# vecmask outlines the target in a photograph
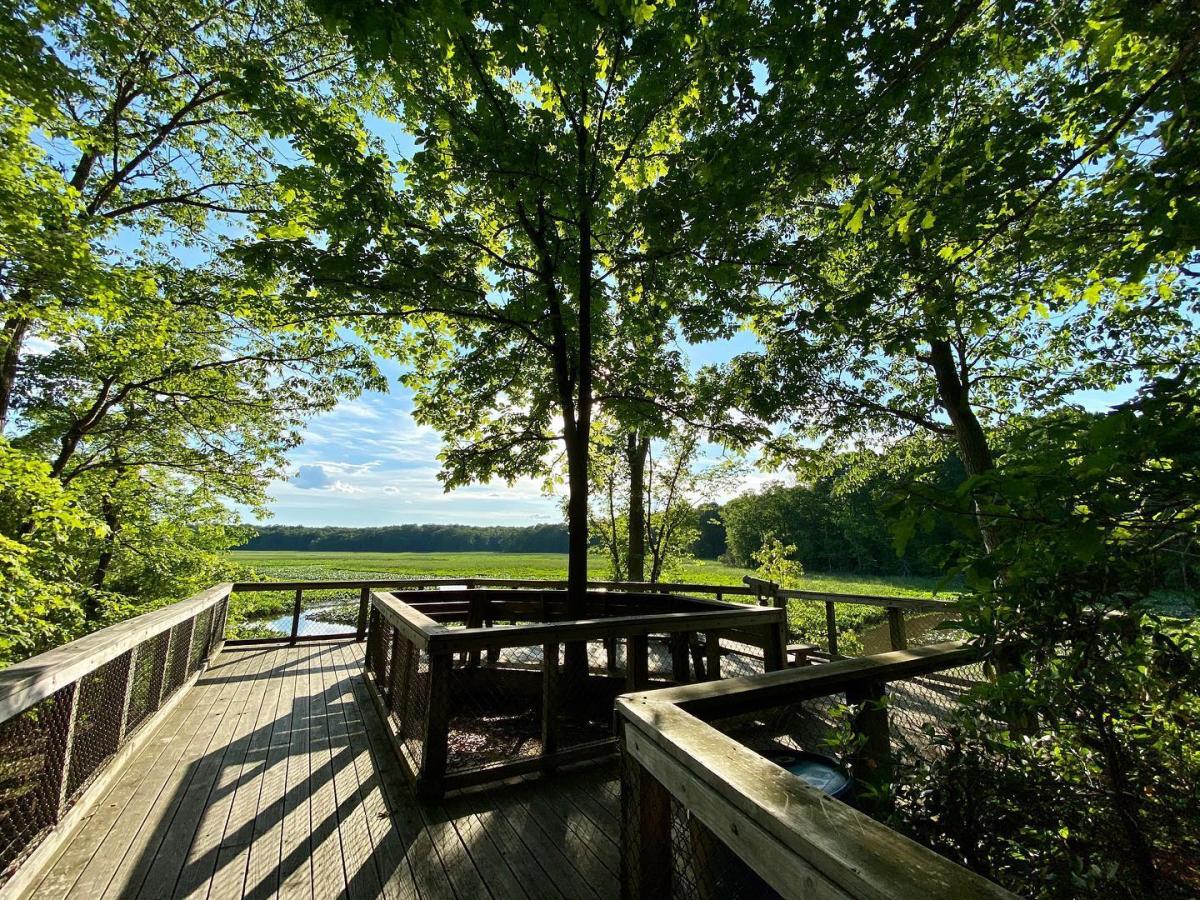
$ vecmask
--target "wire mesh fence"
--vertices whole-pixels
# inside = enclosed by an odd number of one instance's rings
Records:
[[[941,738],[970,690],[989,676],[971,648],[952,644],[911,657],[882,656],[868,665],[848,660],[798,671],[784,679],[752,679],[731,687],[640,694],[617,703],[624,731],[621,763],[623,896],[641,898],[778,897],[777,889],[792,896],[788,872],[813,871],[805,849],[810,845],[802,832],[823,823],[850,844],[862,837],[862,848],[884,846],[867,833],[885,834],[911,783],[903,768],[922,766],[944,751]],[[963,884],[963,897],[993,886],[929,853],[928,864],[945,868],[946,877]],[[785,846],[749,837],[763,827],[776,836],[798,834],[799,842]],[[795,882],[797,895],[811,895],[814,884]],[[853,866],[847,873],[852,882],[863,873]],[[778,816],[778,831],[769,825]]]
[[[366,669],[418,790],[434,796],[448,786],[463,786],[613,753],[613,708],[616,697],[630,690],[707,680],[725,674],[748,674],[766,669],[763,646],[776,640],[782,630],[779,612],[730,607],[745,627],[720,634],[688,628],[686,599],[653,596],[654,614],[633,625],[630,614],[638,599],[631,595],[589,597],[589,620],[566,620],[562,591],[453,591],[372,595],[368,621]],[[698,615],[713,615],[712,605],[694,608]],[[569,629],[569,637],[558,637],[561,626]]]
[[[180,604],[140,616],[8,668],[3,673],[0,696],[5,715],[0,721],[0,887],[6,885],[66,814],[80,804],[123,747],[154,718],[154,714],[201,669],[219,643],[214,639],[227,614],[228,586],[219,586]],[[74,673],[69,683],[60,687],[63,671]]]
[[[622,894],[630,900],[710,900],[721,896],[743,900],[775,900],[782,897],[748,865],[684,802],[663,787],[628,752],[621,757]]]

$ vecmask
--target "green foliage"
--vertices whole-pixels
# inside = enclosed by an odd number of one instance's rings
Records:
[[[762,546],[751,555],[757,565],[756,574],[760,577],[786,588],[793,588],[803,574],[803,566],[792,558],[796,551],[795,545],[784,545],[772,531],[764,535]]]
[[[936,575],[944,571],[945,547],[962,534],[952,516],[932,517],[897,551],[889,510],[908,484],[930,483],[953,489],[963,478],[962,466],[954,456],[925,440],[911,439],[884,452],[818,453],[800,469],[800,483],[790,486],[775,482],[754,493],[745,493],[727,502],[720,510],[729,558],[737,565],[750,565],[767,532],[773,532],[783,541],[796,547],[795,557],[808,568],[830,571]]]
[[[1151,599],[1167,571],[1196,570],[1195,541],[1200,512],[1200,381],[1190,372],[1147,384],[1137,398],[1105,414],[1053,416],[1026,424],[1008,445],[999,470],[970,480],[952,495],[922,494],[918,505],[951,510],[966,522],[981,517],[997,536],[991,554],[962,549],[959,558],[969,589],[962,602],[964,626],[1001,666],[1002,676],[974,697],[960,729],[950,736],[951,755],[923,774],[911,826],[966,859],[1009,880],[1019,890],[1050,896],[1187,896],[1194,892],[1198,868],[1200,772],[1196,725],[1200,714],[1200,629],[1195,622],[1166,621],[1153,612]],[[977,822],[1009,822],[988,837],[948,810],[958,802],[968,781],[976,794],[969,815]],[[1007,738],[981,726],[989,719],[1013,723]]]
[[[212,3],[17,3],[7,4],[0,38],[0,354],[0,426],[10,475],[0,529],[4,552],[4,614],[9,622],[0,662],[10,661],[210,583],[230,570],[223,552],[243,539],[226,502],[262,509],[268,482],[285,475],[285,455],[308,416],[378,380],[368,357],[321,321],[305,320],[279,281],[243,278],[242,269],[213,252],[254,212],[281,200],[271,128],[259,118],[264,94],[333,100],[346,86],[331,69],[339,50],[300,4]]]

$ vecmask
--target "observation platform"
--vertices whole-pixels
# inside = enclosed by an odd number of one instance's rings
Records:
[[[60,898],[400,897],[405,898],[605,898],[619,895],[619,786],[614,762],[559,772],[555,778],[500,785],[456,795],[437,804],[419,804],[402,772],[364,680],[363,643],[331,642],[224,647],[115,771],[80,823],[23,888],[21,897]]]

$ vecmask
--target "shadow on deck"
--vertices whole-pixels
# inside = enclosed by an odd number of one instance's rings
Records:
[[[400,770],[362,679],[362,644],[315,643],[294,646],[232,648],[222,652],[91,807],[86,819],[25,894],[38,897],[314,897],[606,898],[618,895],[619,792],[613,764],[561,773],[552,780],[513,784],[450,798],[437,805],[418,805]]]

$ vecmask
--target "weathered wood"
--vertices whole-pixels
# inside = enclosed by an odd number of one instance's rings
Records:
[[[913,611],[944,611],[952,614],[956,608],[955,602],[943,600],[822,592],[787,589],[780,589],[779,594],[783,598],[809,601],[843,603],[891,608]]]
[[[689,632],[687,638],[688,650],[691,657],[696,681],[703,681],[707,679],[704,654],[700,646],[699,637],[696,632]]]
[[[138,654],[141,648],[136,646],[129,651],[121,707],[120,718],[117,731],[117,744],[119,745],[124,742],[127,733],[130,704],[136,671]]]
[[[823,793],[679,707],[649,694],[618,699],[626,751],[757,873],[784,897],[859,898],[866,900],[898,900],[902,898],[1013,898],[1010,893]],[[762,680],[799,675],[809,670],[795,669],[758,677]],[[694,687],[714,689],[727,682],[711,683]]]
[[[425,800],[439,800],[444,792],[444,780],[446,775],[449,710],[449,692],[452,657],[446,653],[429,653],[429,688],[428,707],[425,726],[422,762],[416,785],[418,796]]]
[[[904,613],[902,609],[895,607],[889,607],[887,611],[889,628],[890,647],[894,650],[905,650],[908,645],[904,621]]]
[[[11,718],[145,641],[202,612],[228,596],[231,584],[218,584],[184,601],[144,614],[93,633],[42,654],[0,670],[0,723]]]
[[[362,664],[360,645],[344,643],[229,651],[189,690],[173,694],[163,726],[141,729],[130,744],[142,742],[150,756],[133,757],[103,797],[103,805],[83,816],[77,833],[48,864],[49,871],[30,874],[38,900],[68,897],[254,896],[278,891],[279,897],[374,896],[450,900],[454,897],[565,898],[615,897],[615,842],[601,827],[615,828],[615,793],[602,787],[613,776],[609,766],[596,775],[562,771],[555,778],[506,789],[502,804],[491,803],[488,794],[468,794],[447,805],[419,805],[391,757],[386,733],[370,702],[368,685],[353,675]],[[592,814],[577,814],[586,793]],[[579,781],[570,799],[562,791]]]
[[[558,735],[560,718],[562,713],[560,706],[560,681],[559,658],[560,653],[558,644],[548,644],[543,646],[542,668],[542,694],[541,729],[542,757],[551,758],[558,749]],[[548,762],[545,766],[547,771],[552,770],[553,764]]]
[[[198,696],[181,690],[163,707],[156,727],[142,727],[130,738],[81,799],[74,804],[52,833],[25,861],[0,890],[0,898],[21,897],[99,896],[113,878],[114,861],[121,860],[143,825],[148,807],[159,794],[164,780],[178,764],[168,745],[171,739],[187,745],[207,744],[206,725],[216,722],[208,713],[214,701],[213,695]],[[97,815],[97,810],[112,810],[113,815]],[[120,802],[109,799],[119,794]]]
[[[715,631],[706,631],[705,636],[705,650],[707,662],[707,672],[709,680],[721,680],[721,650],[719,633]]]
[[[861,807],[880,814],[887,805],[887,786],[891,783],[893,769],[885,684],[877,679],[848,685],[846,693],[847,704],[855,709],[851,724],[852,731],[859,740],[850,755],[849,769],[858,787],[858,802]]]
[[[784,669],[762,675],[740,677],[664,689],[656,694],[656,701],[679,704],[695,715],[708,719],[754,711],[845,691],[848,686],[875,679],[884,681],[905,679],[978,661],[979,651],[958,641],[850,659],[840,659],[823,665]]]
[[[361,641],[365,640],[366,636],[368,616],[370,605],[371,588],[364,586],[360,590],[359,607],[356,632],[356,640]]]
[[[816,645],[801,643],[789,644],[786,648],[786,652],[790,658],[789,664],[794,667],[801,667],[809,664],[811,655],[820,649]]]
[[[303,589],[297,589],[295,592],[292,621],[290,637],[292,645],[294,645],[299,634],[299,627],[302,611],[302,605]]]
[[[764,670],[770,673],[784,668],[786,659],[785,647],[786,643],[786,623],[780,622],[763,627],[763,648]]]
[[[688,683],[690,679],[688,647],[688,632],[674,632],[669,635],[669,649],[672,666],[672,679],[679,684]]]
[[[627,685],[630,691],[642,690],[647,684],[649,680],[648,649],[648,636],[644,634],[637,634],[628,636],[626,644],[626,669]]]
[[[662,897],[670,897],[672,892],[672,850],[670,808],[670,794],[643,766],[625,764],[621,784],[622,819],[621,900],[655,900]]]
[[[828,651],[833,657],[839,655],[838,640],[838,634],[836,612],[836,607],[833,601],[827,600],[825,604],[826,614],[826,624]]]
[[[493,763],[475,768],[449,773],[443,779],[444,792],[448,792],[504,780],[543,771],[547,768],[555,769],[574,764],[605,759],[613,756],[617,749],[616,738],[606,738],[556,751],[550,758],[536,757],[527,757],[508,762]]]
[[[579,640],[692,630],[730,629],[734,628],[751,629],[783,621],[783,612],[777,609],[742,606],[741,608],[696,612],[671,613],[648,616],[628,616],[503,627],[448,629],[432,621],[425,634],[431,652],[452,652],[493,646],[506,647],[538,645],[552,642],[561,643]]]

